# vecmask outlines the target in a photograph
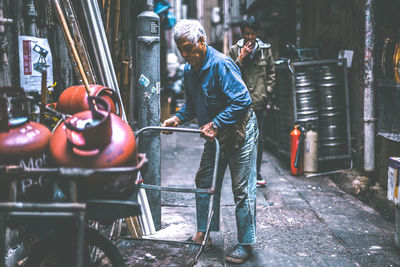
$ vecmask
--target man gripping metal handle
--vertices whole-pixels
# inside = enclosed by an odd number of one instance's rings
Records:
[[[206,139],[199,169],[196,175],[196,188],[209,188],[211,185],[214,163],[213,141],[216,136],[220,142],[221,154],[218,167],[217,184],[215,189],[214,214],[211,224],[211,231],[219,231],[219,212],[221,187],[226,167],[229,165],[232,182],[232,188],[236,205],[236,219],[238,238],[238,242],[226,256],[227,261],[238,263],[244,263],[251,256],[252,250],[251,246],[256,240],[256,168],[258,129],[256,116],[250,108],[251,98],[246,86],[241,77],[240,71],[236,64],[229,58],[207,45],[205,31],[201,24],[195,20],[181,20],[174,28],[174,38],[181,55],[187,62],[184,72],[184,85],[186,92],[186,102],[176,115],[164,121],[163,127],[175,127],[196,117],[199,123],[202,137]],[[205,194],[196,194],[197,232],[190,240],[199,243],[203,242],[205,236],[209,195]]]

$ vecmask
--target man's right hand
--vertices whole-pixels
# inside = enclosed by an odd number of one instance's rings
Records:
[[[162,127],[176,127],[181,123],[180,119],[176,116],[174,116],[168,119],[163,122]],[[174,132],[170,131],[162,131],[162,133],[167,134],[171,134]]]
[[[255,44],[253,44],[249,41],[247,41],[240,51],[240,54],[238,59],[242,64],[242,60],[252,52],[255,46]]]

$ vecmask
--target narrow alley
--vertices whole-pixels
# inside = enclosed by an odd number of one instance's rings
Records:
[[[400,267],[400,0],[77,0],[0,0],[0,267],[86,266],[207,267],[230,266],[234,263],[243,266],[323,266]],[[220,141],[220,151],[229,157],[214,158],[212,143],[215,137]],[[209,234],[209,229],[216,229],[215,212],[219,217],[220,230]],[[220,202],[216,203],[213,194],[220,191],[224,175]],[[211,168],[218,159],[227,170]]]
[[[257,189],[257,243],[254,247],[253,257],[244,266],[400,266],[400,252],[395,248],[394,237],[395,226],[381,217],[377,212],[354,197],[342,191],[327,177],[306,178],[302,176],[292,176],[286,165],[270,153],[264,150],[264,159],[261,172],[268,182],[266,187]],[[169,186],[193,186],[195,173],[197,169],[202,149],[203,140],[198,135],[183,133],[175,133],[171,135],[162,135],[162,157],[161,161],[162,185]],[[162,192],[162,230],[149,238],[183,241],[194,234],[196,227],[194,194],[182,194]],[[236,243],[236,229],[234,217],[234,203],[230,185],[229,170],[224,179],[221,200],[221,231],[211,233],[212,246],[201,255],[196,266],[231,266],[224,261],[224,252]]]

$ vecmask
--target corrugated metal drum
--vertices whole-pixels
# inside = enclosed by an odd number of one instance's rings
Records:
[[[321,67],[317,80],[317,83],[319,95],[319,117],[320,119],[319,124],[320,128],[319,133],[319,150],[321,156],[334,156],[346,153],[346,143],[345,116],[343,105],[343,99],[342,94],[343,90],[342,85],[339,81],[339,76],[337,72],[337,66],[333,65]]]
[[[305,68],[304,71],[295,74],[296,98],[297,120],[299,122],[305,124],[317,126],[318,122],[318,102],[317,87],[315,81],[315,72],[313,68]]]
[[[335,124],[332,123],[331,125],[327,125],[323,127],[320,128],[320,132],[319,135],[325,137],[330,137],[341,136],[345,130],[345,125],[341,125]]]
[[[323,107],[328,107],[332,106],[337,107],[341,106],[343,102],[342,98],[338,92],[340,90],[339,85],[337,82],[328,82],[326,83],[321,83],[317,86],[319,86],[319,90],[320,106]]]

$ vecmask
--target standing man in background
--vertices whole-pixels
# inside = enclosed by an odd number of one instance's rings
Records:
[[[259,128],[259,133],[257,163],[257,186],[265,186],[266,182],[262,178],[260,172],[260,167],[262,162],[263,148],[263,125],[266,115],[266,107],[268,98],[271,97],[275,83],[275,71],[274,62],[271,50],[271,44],[262,42],[258,37],[260,33],[260,24],[252,17],[242,22],[240,27],[243,38],[238,41],[235,45],[230,48],[229,55],[239,67],[241,71],[243,79],[250,93],[252,104],[251,106],[255,112]]]
[[[181,54],[187,63],[184,70],[184,84],[186,96],[186,103],[175,115],[163,122],[163,127],[175,127],[194,118],[197,118],[201,132],[200,136],[207,140],[205,144],[198,171],[196,175],[196,188],[211,188],[212,182],[215,153],[214,138],[217,137],[220,143],[221,153],[218,166],[213,210],[214,214],[211,223],[210,231],[218,231],[221,187],[226,167],[229,166],[232,184],[232,189],[236,206],[235,213],[238,243],[226,255],[226,261],[237,263],[245,263],[252,254],[252,246],[256,241],[256,166],[258,131],[256,116],[250,107],[252,101],[246,86],[241,77],[239,68],[230,58],[207,45],[205,31],[201,24],[195,20],[181,20],[174,26],[174,38]],[[196,194],[197,231],[194,236],[189,238],[189,241],[200,243],[204,241],[207,224],[208,210],[210,198],[208,194]]]

